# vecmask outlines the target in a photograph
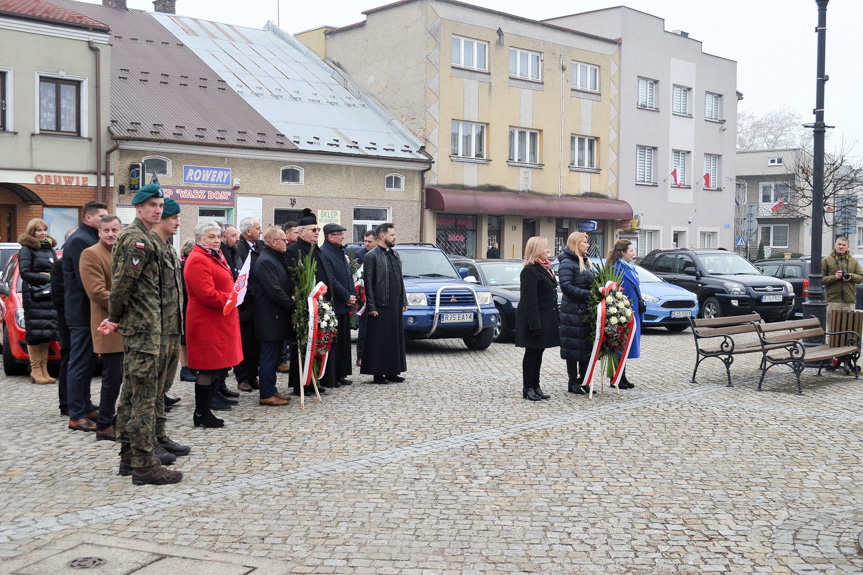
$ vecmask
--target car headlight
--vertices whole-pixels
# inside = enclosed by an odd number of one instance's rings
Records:
[[[410,306],[428,306],[426,294],[421,292],[411,292],[407,294],[407,304]]]
[[[15,310],[15,321],[19,328],[25,329],[25,323],[24,310],[21,306]]]
[[[785,281],[787,291],[789,294],[793,294],[794,293],[794,289],[792,283]]]
[[[747,292],[745,288],[742,284],[735,282],[724,282],[723,284],[728,293],[735,295],[745,295]]]
[[[646,295],[642,295],[642,299],[647,302],[658,302],[659,298],[654,296]]]
[[[477,292],[477,300],[480,305],[487,305],[491,304],[492,300],[492,294],[489,292]]]

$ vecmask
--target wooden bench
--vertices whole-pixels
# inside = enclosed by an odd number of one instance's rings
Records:
[[[691,329],[695,340],[696,356],[696,362],[693,372],[691,382],[696,383],[696,376],[698,368],[701,362],[708,358],[717,358],[725,364],[728,381],[728,387],[732,386],[730,370],[735,355],[751,353],[763,353],[761,344],[757,340],[744,343],[740,341],[736,342],[734,336],[740,336],[744,334],[756,334],[756,326],[761,320],[760,314],[755,313],[745,315],[702,319],[689,318]]]
[[[858,376],[857,361],[860,351],[860,336],[857,331],[847,330],[825,333],[816,317],[802,320],[794,320],[769,324],[755,324],[762,352],[761,373],[757,389],[762,391],[762,383],[767,371],[775,365],[788,365],[796,375],[797,383],[797,394],[802,395],[800,375],[805,367],[817,368],[820,375],[822,369],[833,366],[836,359],[850,363],[856,379]],[[826,335],[828,344],[804,346],[803,341],[807,339],[822,338]],[[834,342],[843,344],[833,347]]]

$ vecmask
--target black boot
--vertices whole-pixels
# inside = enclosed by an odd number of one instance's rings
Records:
[[[546,400],[551,398],[551,396],[547,394],[546,394],[542,391],[540,386],[539,383],[535,383],[537,384],[534,384],[533,388],[535,392],[541,399]]]
[[[193,415],[193,422],[196,427],[200,425],[207,428],[219,428],[224,427],[224,421],[215,417],[210,409],[210,398],[214,385],[210,385],[204,386],[195,384],[195,411]]]
[[[222,396],[229,398],[234,398],[239,397],[240,393],[229,390],[226,385],[226,377],[221,375],[218,379],[218,390]]]
[[[568,359],[567,358],[566,363],[568,378],[568,392],[575,394],[584,394],[585,392],[581,384],[583,380],[583,371],[582,376],[581,380],[579,377],[578,368],[579,364],[576,360]]]
[[[627,380],[626,376],[625,367],[622,373],[621,378],[618,384],[619,389],[629,389],[634,388],[634,384],[633,384]]]
[[[523,398],[532,401],[540,401],[543,399],[537,394],[532,385],[523,387]]]

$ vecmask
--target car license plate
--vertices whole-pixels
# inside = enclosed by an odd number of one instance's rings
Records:
[[[762,297],[762,302],[781,302],[784,296],[780,295],[765,295],[763,296]]]
[[[672,311],[671,313],[671,317],[674,318],[681,318],[690,317],[691,315],[691,311],[689,310],[681,310],[677,311]]]
[[[441,323],[451,323],[472,322],[474,318],[474,313],[442,313],[441,316]]]

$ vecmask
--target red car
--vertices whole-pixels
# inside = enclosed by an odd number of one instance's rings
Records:
[[[23,282],[19,275],[18,264],[18,253],[12,255],[0,276],[0,304],[3,320],[3,337],[2,352],[4,373],[11,376],[27,374],[30,362],[25,339],[24,314],[21,291],[23,287]],[[58,341],[51,341],[49,353],[49,369],[54,375],[59,368],[60,360],[60,345]],[[58,258],[63,254],[58,251]]]

